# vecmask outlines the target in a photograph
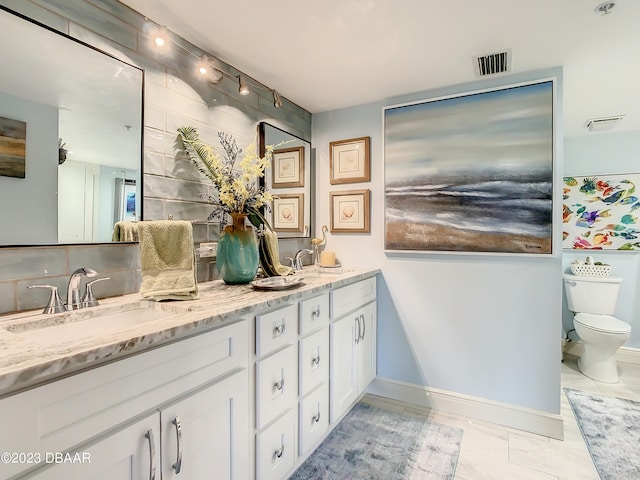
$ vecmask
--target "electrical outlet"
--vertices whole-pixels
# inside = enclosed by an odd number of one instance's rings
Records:
[[[200,258],[216,257],[218,244],[217,242],[212,242],[208,243],[201,243],[198,249],[198,251]]]

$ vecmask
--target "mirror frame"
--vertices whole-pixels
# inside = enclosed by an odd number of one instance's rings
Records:
[[[309,183],[308,187],[304,187],[308,193],[309,223],[309,230],[308,235],[290,235],[282,236],[278,235],[279,240],[302,239],[304,240],[313,238],[314,230],[313,223],[314,219],[315,197],[315,172],[313,162],[313,156],[312,145],[310,141],[283,129],[266,121],[261,121],[258,125],[259,151],[260,158],[264,156],[266,152],[266,126],[276,130],[283,134],[289,136],[306,143],[309,149],[308,156],[308,164],[305,162],[304,170],[309,172]],[[264,176],[261,180],[262,186],[266,185],[266,179]]]
[[[144,110],[145,88],[145,72],[144,68],[137,66],[84,41],[80,40],[40,22],[21,13],[15,11],[3,5],[0,5],[0,12],[4,12],[45,30],[59,36],[64,40],[69,40],[83,47],[86,47],[93,51],[130,67],[140,72],[140,88],[139,93],[140,97],[139,140],[138,176],[140,185],[138,200],[139,207],[138,208],[138,220],[143,220],[144,216]],[[57,247],[72,246],[95,245],[134,244],[138,242],[77,242],[71,243],[60,242],[56,243],[38,243],[6,244],[0,245],[1,248]]]

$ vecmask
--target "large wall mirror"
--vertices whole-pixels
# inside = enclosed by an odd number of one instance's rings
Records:
[[[141,219],[142,186],[141,182],[142,142],[143,70],[3,9],[0,13],[0,36],[3,46],[0,57],[3,66],[0,78],[0,203],[4,225],[0,232],[0,246],[16,246],[111,242],[115,221]]]
[[[311,236],[312,186],[311,143],[266,122],[261,122],[259,126],[260,154],[264,156],[266,144],[276,146],[273,155],[270,168],[266,169],[264,181],[269,191],[276,197],[273,202],[271,212],[267,212],[267,218],[279,238],[306,238]]]

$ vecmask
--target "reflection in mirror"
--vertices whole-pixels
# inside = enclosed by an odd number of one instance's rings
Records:
[[[143,71],[102,52],[4,10],[0,10],[0,37],[4,46],[0,54],[0,60],[4,67],[0,76],[0,201],[4,226],[0,231],[0,245],[47,245],[63,243],[111,242],[115,219],[141,219],[142,90]],[[22,135],[15,129],[1,127],[18,121],[26,125]],[[7,175],[17,164],[24,168],[23,177]]]
[[[267,123],[263,122],[259,124],[260,154],[264,155],[266,145],[281,145],[274,151],[271,163],[271,167],[266,170],[264,179],[266,187],[277,198],[273,201],[271,213],[267,212],[267,218],[279,238],[305,238],[310,237],[312,202],[311,189],[311,143]]]

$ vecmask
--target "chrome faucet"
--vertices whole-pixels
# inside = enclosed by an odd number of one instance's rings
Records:
[[[83,267],[76,270],[71,274],[68,284],[66,310],[73,310],[82,308],[82,303],[80,291],[81,276],[94,277],[99,273],[92,269],[87,267]]]
[[[293,264],[295,270],[299,270],[303,269],[302,258],[304,255],[309,254],[313,255],[314,251],[315,250],[307,249],[301,249],[296,253],[294,257]]]

